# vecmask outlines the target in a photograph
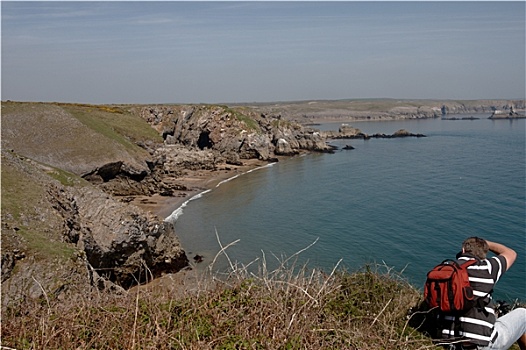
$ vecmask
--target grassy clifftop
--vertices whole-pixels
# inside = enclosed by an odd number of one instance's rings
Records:
[[[9,310],[6,321],[2,322],[4,345],[17,348],[137,349],[427,349],[434,348],[432,342],[410,327],[406,315],[409,307],[417,303],[420,293],[398,277],[380,270],[366,268],[355,273],[335,272],[327,275],[318,271],[284,266],[274,271],[267,271],[263,264],[256,274],[234,267],[228,277],[219,280],[206,276],[193,282],[197,288],[181,297],[165,289],[148,290],[139,288],[119,296],[105,294],[79,300],[56,303],[46,301],[26,305],[25,310]],[[19,312],[18,317],[10,313]]]
[[[2,102],[2,149],[13,149],[17,153],[35,160],[65,170],[79,174],[86,172],[111,161],[123,160],[136,165],[140,167],[141,160],[148,156],[147,152],[138,146],[136,142],[149,140],[155,142],[162,142],[162,138],[142,119],[121,109],[102,106],[70,104]]]

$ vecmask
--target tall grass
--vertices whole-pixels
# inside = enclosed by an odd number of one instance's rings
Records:
[[[281,260],[278,268],[269,271],[264,253],[257,261],[245,266],[230,261],[230,268],[224,276],[213,272],[213,263],[207,271],[196,276],[195,289],[180,296],[161,289],[149,292],[144,289],[138,288],[121,295],[98,293],[56,302],[29,300],[22,308],[5,310],[2,321],[2,345],[19,349],[425,349],[434,347],[430,341],[411,329],[407,323],[406,314],[409,307],[415,305],[421,294],[386,266],[369,266],[353,273],[339,270],[337,266],[329,273],[296,265],[294,257]],[[220,254],[225,254],[226,247],[222,247]]]

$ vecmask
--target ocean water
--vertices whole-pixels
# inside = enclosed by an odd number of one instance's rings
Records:
[[[476,236],[503,243],[516,250],[519,256],[515,264],[502,278],[496,289],[495,297],[509,300],[526,298],[526,215],[525,120],[489,120],[487,115],[481,115],[479,120],[417,120],[374,122],[348,122],[369,134],[380,132],[390,134],[402,128],[428,136],[423,138],[352,140],[335,140],[330,143],[339,146],[352,145],[355,150],[339,150],[334,154],[312,154],[295,157],[232,179],[190,201],[174,215],[176,231],[190,259],[197,253],[206,257],[200,268],[208,265],[220,250],[218,238],[224,246],[239,239],[236,244],[227,249],[229,259],[245,265],[264,257],[269,268],[309,246],[297,256],[298,263],[330,271],[336,266],[353,271],[370,264],[380,264],[397,272],[419,288],[423,285],[427,271],[446,258],[453,258],[465,237]],[[213,266],[220,270],[228,267],[227,259],[222,255]],[[317,125],[320,130],[337,130],[341,123]]]

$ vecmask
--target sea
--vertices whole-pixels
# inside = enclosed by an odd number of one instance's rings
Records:
[[[169,217],[190,260],[197,254],[205,259],[195,267],[227,271],[233,267],[249,268],[256,266],[271,269],[283,263],[330,272],[337,269],[351,272],[371,268],[394,274],[422,290],[428,270],[444,260],[455,258],[465,237],[476,236],[505,244],[518,253],[517,261],[497,284],[494,297],[505,301],[526,300],[526,131],[524,119],[492,120],[484,115],[469,115],[474,119],[465,120],[466,115],[447,116],[458,120],[420,119],[389,121],[350,121],[344,122],[369,134],[382,133],[391,134],[400,129],[427,135],[422,137],[358,140],[333,140],[329,143],[339,148],[332,154],[312,153],[280,161],[225,181],[215,188],[192,197]],[[315,125],[318,130],[337,130],[343,122]],[[348,145],[355,149],[342,149]]]

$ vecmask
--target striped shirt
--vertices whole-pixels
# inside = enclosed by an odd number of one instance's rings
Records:
[[[495,256],[477,262],[467,268],[470,283],[474,291],[474,295],[481,299],[477,306],[460,315],[443,315],[442,334],[442,338],[466,338],[473,344],[484,346],[496,337],[494,330],[494,325],[496,318],[491,295],[494,285],[500,278],[507,268],[506,261],[503,256]],[[460,263],[475,259],[470,254],[462,254],[456,257]]]

